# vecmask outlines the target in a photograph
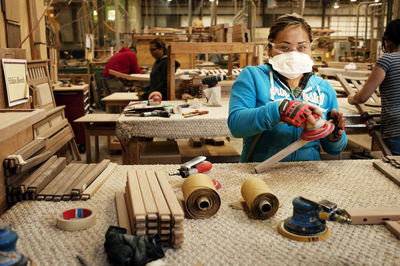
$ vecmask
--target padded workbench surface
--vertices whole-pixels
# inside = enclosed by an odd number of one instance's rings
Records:
[[[202,106],[198,110],[202,111],[207,110],[208,114],[201,115],[185,118],[180,114],[172,114],[170,118],[160,117],[137,117],[121,115],[117,122],[116,129],[117,136],[121,139],[129,139],[133,137],[152,137],[178,139],[180,138],[223,137],[228,137],[232,135],[227,125],[229,102],[226,98],[221,101],[221,107],[210,107],[205,104],[205,99],[202,99]],[[184,101],[163,101],[162,104],[175,106],[186,103]],[[197,109],[190,108],[182,108],[182,113],[192,112]]]
[[[218,192],[221,198],[221,207],[215,216],[205,220],[184,219],[184,243],[181,249],[166,249],[166,256],[161,260],[168,265],[191,265],[200,262],[206,265],[366,265],[400,265],[400,241],[382,225],[352,225],[327,222],[331,234],[328,239],[317,242],[297,242],[283,237],[276,230],[277,223],[292,214],[292,199],[298,195],[333,201],[341,208],[360,207],[392,207],[400,205],[400,188],[372,167],[373,160],[346,160],[336,161],[278,163],[267,173],[257,175],[251,173],[256,164],[214,164],[209,176],[218,179],[223,186]],[[83,256],[90,265],[107,265],[103,244],[105,239],[104,235],[109,225],[117,225],[117,220],[114,199],[114,191],[124,191],[125,181],[125,173],[128,167],[139,169],[173,171],[178,165],[148,166],[118,166],[115,173],[90,200],[61,202],[30,201],[17,204],[0,217],[0,222],[11,221],[19,235],[17,250],[30,257],[38,265],[79,265],[75,255]],[[241,198],[240,189],[243,182],[250,177],[260,177],[265,181],[280,201],[282,205],[277,214],[268,220],[250,220],[243,211],[232,209],[229,204]],[[55,217],[59,211],[74,207],[87,207],[96,210],[97,222],[93,227],[83,231],[69,232],[58,229],[55,224]],[[169,180],[178,197],[182,198],[181,186],[183,181],[180,177],[173,176]]]

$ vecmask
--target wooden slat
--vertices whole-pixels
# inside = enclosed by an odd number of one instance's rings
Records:
[[[388,229],[398,238],[400,239],[400,221],[386,221],[385,224]]]
[[[32,168],[43,162],[52,156],[51,152],[47,151],[38,155],[27,160],[25,164],[19,165],[22,167],[18,167],[18,171],[16,172],[24,172],[31,169]]]
[[[155,205],[156,205],[160,221],[169,223],[171,219],[170,217],[171,213],[162,191],[155,174],[153,171],[146,171],[146,173],[150,188],[155,201]]]
[[[93,181],[93,180],[105,170],[110,162],[111,161],[107,159],[105,160],[104,160],[98,164],[96,164],[92,171],[91,171],[86,175],[82,176],[79,182],[75,183],[72,188],[72,194],[74,195],[78,195],[82,193]]]
[[[135,222],[141,221],[145,222],[146,212],[145,208],[138,181],[137,176],[134,170],[130,169],[128,171],[127,185],[130,192],[130,194]]]
[[[381,208],[346,208],[346,212],[351,219],[351,224],[382,224],[386,221],[400,221],[400,207],[383,207]]]
[[[131,235],[132,233],[132,231],[130,227],[128,212],[125,200],[125,196],[123,192],[116,192],[115,195],[115,201],[117,213],[118,222],[118,226],[127,230],[127,234]]]
[[[28,188],[28,192],[33,193],[39,193],[48,183],[66,167],[66,158],[64,157],[60,157],[33,182]]]
[[[373,164],[373,166],[381,172],[387,177],[400,187],[400,170],[395,168],[392,166],[388,164],[386,164],[381,161],[374,161]]]
[[[56,193],[54,195],[54,200],[59,200],[63,199],[64,195],[70,195],[71,190],[71,186],[76,180],[80,175],[88,166],[87,164],[79,164],[78,167],[72,175],[67,179],[65,181],[64,185],[58,189]]]
[[[146,174],[147,173],[143,170],[136,170],[138,181],[144,204],[147,216],[147,220],[148,219],[152,220],[157,219],[157,209],[149,183]]]
[[[57,160],[57,156],[52,156],[41,166],[37,169],[20,184],[21,192],[21,193],[25,193],[27,189],[43,172],[47,169]]]
[[[104,183],[113,173],[117,166],[117,164],[115,163],[110,163],[106,169],[90,184],[88,188],[86,188],[82,194],[82,199],[88,199],[93,197],[93,196],[97,191]]]
[[[38,193],[37,198],[38,200],[42,200],[46,198],[48,196],[52,196],[46,200],[50,200],[53,198],[53,194],[57,191],[59,186],[63,184],[65,176],[70,176],[75,164],[69,164],[50,182],[49,183],[43,190]]]
[[[171,53],[177,54],[200,53],[218,54],[241,53],[248,53],[253,51],[253,45],[250,43],[235,42],[231,43],[192,43],[178,42],[174,42],[170,44],[171,46]]]
[[[38,138],[28,143],[28,144],[14,152],[13,154],[16,155],[21,155],[24,160],[25,158],[25,160],[30,157],[34,154],[40,150],[46,145],[47,139],[43,138]]]
[[[173,222],[176,223],[183,221],[184,217],[184,213],[181,207],[171,186],[168,181],[168,175],[166,172],[162,171],[156,171],[156,176],[162,190],[165,198],[170,210],[171,214],[172,214]]]

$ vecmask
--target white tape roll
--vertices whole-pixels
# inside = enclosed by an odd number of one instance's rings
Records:
[[[64,230],[72,231],[79,230],[83,230],[93,226],[96,222],[95,214],[93,210],[86,208],[77,208],[73,209],[66,210],[57,215],[56,222],[57,227]]]

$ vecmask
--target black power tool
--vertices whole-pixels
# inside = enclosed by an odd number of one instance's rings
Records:
[[[338,209],[336,204],[327,200],[324,200],[318,203],[303,197],[296,197],[293,201],[293,216],[281,221],[278,225],[278,232],[288,238],[299,241],[308,242],[316,241],[326,239],[329,235],[329,231],[325,221],[335,221],[345,223],[351,223],[351,219],[345,216],[345,211],[342,209]]]

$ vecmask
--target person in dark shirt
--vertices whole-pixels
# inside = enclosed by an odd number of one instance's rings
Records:
[[[114,77],[114,76],[109,73],[110,69],[126,74],[138,73],[142,74],[143,72],[139,67],[134,47],[126,48],[128,47],[123,47],[115,54],[110,58],[105,67],[102,75],[104,82],[105,96],[118,91],[125,91],[125,85],[123,81]]]
[[[142,96],[143,99],[147,99],[150,93],[154,91],[159,91],[162,95],[162,99],[165,100],[167,99],[167,49],[165,44],[160,38],[156,38],[150,41],[150,51],[152,55],[156,60],[153,65],[151,70],[150,77],[150,88],[147,88],[146,92]],[[175,61],[175,70],[180,66],[179,62]]]

